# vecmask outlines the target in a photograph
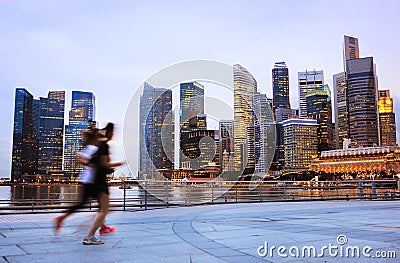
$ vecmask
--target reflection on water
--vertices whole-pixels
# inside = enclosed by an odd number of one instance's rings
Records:
[[[82,186],[78,185],[70,185],[66,186],[62,185],[15,185],[10,188],[10,200],[13,205],[21,205],[38,204],[40,203],[49,205],[53,204],[57,204],[61,201],[75,201],[78,199],[82,189]]]
[[[82,190],[83,189],[81,185],[58,185],[54,184],[48,185],[26,185],[0,186],[0,199],[1,201],[0,206],[8,206],[9,204],[18,206],[35,205],[53,205],[55,204],[70,205],[78,200]],[[109,189],[111,199],[122,199],[124,195],[124,190],[119,188],[118,186],[110,186]],[[137,186],[133,186],[132,189],[127,190],[126,195],[127,198],[136,198],[139,196],[144,196],[143,189],[139,190]]]
[[[307,183],[302,185],[291,183],[284,184],[280,183],[257,185],[252,185],[244,183],[232,184],[227,182],[210,184],[208,183],[201,184],[171,183],[155,183],[147,182],[145,191],[142,186],[133,185],[130,189],[121,189],[117,186],[109,187],[111,200],[111,204],[121,205],[125,196],[125,203],[134,205],[146,202],[147,204],[164,202],[187,205],[188,204],[197,204],[211,202],[245,202],[275,200],[309,200],[335,198],[355,198],[357,199],[379,197],[388,197],[396,188],[396,186],[382,183],[373,191],[370,185],[365,185],[360,189],[357,183],[351,185],[331,184],[315,184]],[[0,186],[0,200],[6,200],[6,202],[1,202],[0,206],[8,206],[9,204],[17,206],[54,205],[69,205],[77,200],[82,189],[81,185],[16,185],[14,186]]]

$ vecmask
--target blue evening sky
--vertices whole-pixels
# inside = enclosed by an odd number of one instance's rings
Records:
[[[248,69],[258,81],[259,90],[271,96],[271,69],[276,61],[286,61],[290,71],[290,87],[292,107],[298,107],[297,72],[311,69],[324,70],[325,81],[332,89],[332,75],[343,71],[342,46],[344,34],[359,37],[360,57],[373,56],[376,65],[380,89],[390,89],[394,99],[396,113],[400,114],[399,42],[400,2],[393,0],[370,1],[366,0],[306,1],[204,1],[76,1],[72,0],[64,1],[39,0],[17,1],[0,0],[0,124],[0,177],[9,177],[11,164],[11,152],[15,87],[24,85],[35,97],[46,96],[49,90],[66,90],[66,116],[69,109],[72,90],[93,91],[96,97],[97,119],[102,127],[109,121],[115,122],[118,129],[111,149],[115,160],[123,159],[122,136],[123,117],[130,98],[142,81],[163,67],[186,60],[207,59],[233,64],[239,63]],[[398,131],[400,128],[400,120],[398,116]]]

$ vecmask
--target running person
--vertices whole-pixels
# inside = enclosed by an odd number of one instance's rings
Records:
[[[94,182],[94,187],[98,195],[98,200],[100,208],[96,217],[95,218],[87,237],[83,239],[83,244],[88,245],[92,245],[103,244],[103,241],[95,237],[96,231],[102,227],[104,232],[104,222],[106,217],[109,210],[109,193],[106,179],[108,174],[113,171],[114,168],[118,166],[123,165],[123,162],[119,162],[113,163],[110,162],[109,149],[107,142],[111,140],[113,136],[114,130],[114,123],[108,123],[106,127],[101,130],[105,132],[106,141],[102,142],[93,160],[96,167],[96,174]],[[112,231],[116,230],[114,228]]]
[[[94,154],[98,151],[101,141],[99,140],[100,134],[95,130],[93,131],[85,131],[83,134],[84,144],[86,147],[81,151],[76,156],[78,163],[84,165],[83,170],[79,176],[80,181],[83,185],[83,191],[81,194],[79,203],[69,208],[64,214],[59,216],[54,219],[55,229],[55,233],[58,234],[61,229],[63,221],[70,215],[80,208],[91,198],[97,198],[94,188],[95,167],[91,161]]]

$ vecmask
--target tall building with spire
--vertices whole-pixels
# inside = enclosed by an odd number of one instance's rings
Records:
[[[351,148],[370,147],[379,146],[381,137],[380,134],[378,110],[378,91],[375,65],[372,57],[360,58],[358,38],[344,35],[343,57],[344,63],[344,72],[334,75],[334,92],[336,109],[335,126],[337,148],[342,148],[345,140],[349,139],[351,143]]]
[[[257,83],[254,77],[250,73],[250,72],[240,65],[238,64],[233,66],[234,94],[234,148],[235,170],[239,171],[243,171],[246,173],[254,173],[255,163],[254,154],[250,155],[254,146],[254,141],[251,139],[255,137],[250,135],[253,130],[254,132],[254,118],[253,105],[254,95],[257,91]]]
[[[390,90],[378,90],[378,104],[379,120],[380,126],[381,146],[396,146],[396,125],[395,114],[393,108],[393,100],[390,96]]]
[[[360,58],[359,57],[359,49],[358,38],[353,37],[344,35],[344,46],[343,50],[344,54],[343,59],[344,57],[344,64],[347,65],[347,61]],[[345,70],[347,70],[346,66],[345,65]]]

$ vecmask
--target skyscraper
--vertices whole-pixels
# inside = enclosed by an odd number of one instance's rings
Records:
[[[310,92],[316,90],[321,89],[324,84],[324,79],[323,72],[322,70],[318,71],[312,70],[314,71],[307,71],[303,72],[298,72],[299,97],[299,107],[300,105],[299,113],[299,117],[302,118],[307,118],[307,108],[306,95]]]
[[[181,163],[180,167],[185,169],[198,170],[206,167],[210,163],[215,162],[213,163],[219,164],[219,132],[214,130],[205,130],[195,130],[181,133],[180,138],[180,148],[182,152],[180,162]]]
[[[234,148],[235,170],[240,171],[245,171],[245,173],[253,173],[255,165],[254,155],[250,155],[251,149],[253,147],[251,140],[252,136],[248,136],[250,131],[254,129],[254,120],[253,103],[254,95],[257,91],[257,83],[255,79],[245,68],[238,64],[233,66],[234,92]]]
[[[318,154],[317,124],[317,120],[311,119],[288,119],[290,120],[283,121],[282,125],[284,130],[284,137],[285,159],[285,169],[290,170],[307,170],[311,163],[311,159]]]
[[[39,113],[38,115],[39,108],[38,101],[34,100],[32,95],[24,88],[17,88],[15,95],[14,123],[13,134],[12,163],[11,176],[11,180],[20,180],[25,173],[31,175],[37,173],[37,167],[38,135],[38,129]]]
[[[319,90],[315,90],[310,92],[306,95],[307,109],[307,117],[311,119],[316,119],[318,124],[317,130],[318,144],[318,150],[319,152],[331,150],[333,149],[333,141],[332,118],[332,112],[331,93],[328,85],[326,84]]]
[[[335,113],[335,143],[336,141],[335,149],[343,149],[343,141],[349,138],[349,127],[348,112],[347,89],[347,80],[345,72],[341,72],[333,76],[334,91],[335,109],[334,107]]]
[[[50,91],[47,98],[40,97],[40,107],[39,112],[40,116],[39,125],[39,134],[38,157],[38,173],[45,174],[49,171],[52,170],[62,171],[63,149],[64,125],[65,92],[66,91]]]
[[[195,82],[183,83],[180,84],[180,128],[181,132],[191,131],[194,130],[190,128],[190,122],[192,118],[195,118],[200,115],[204,115],[204,86],[198,82],[194,81]]]
[[[344,62],[346,66],[348,60],[358,59],[359,57],[359,49],[358,38],[353,37],[344,35]],[[347,68],[345,65],[345,70],[347,70]]]
[[[379,145],[379,132],[377,104],[377,92],[376,77],[374,68],[373,57],[367,57],[365,58],[347,60],[347,92],[349,127],[349,137],[351,140],[352,147],[358,148],[361,147],[373,147]]]
[[[393,100],[390,96],[390,90],[378,90],[378,106],[380,126],[381,146],[396,146],[396,127],[395,114],[393,110]]]
[[[277,107],[275,114],[275,119],[276,123],[281,123],[281,122],[290,118],[298,118],[299,111],[296,109],[278,108]]]
[[[156,178],[160,179],[162,177],[157,177],[157,170],[162,169],[173,170],[174,152],[174,117],[172,109],[172,90],[161,88],[155,88],[145,82],[143,92],[140,98],[140,144],[139,175],[141,179],[148,178]]]
[[[266,94],[255,93],[254,98],[254,111],[255,115],[254,124],[254,145],[255,167],[255,173],[259,174],[264,175],[269,171],[271,163],[273,159],[275,151],[275,140],[276,136],[275,131],[275,127],[272,106],[272,102],[268,100]]]
[[[89,128],[96,126],[95,117],[95,97],[92,92],[72,91],[71,109],[69,112],[69,124],[65,126],[65,136],[64,159],[64,170],[67,177],[77,177],[82,169],[82,165],[78,163],[75,157],[76,153],[82,149],[83,145],[82,136],[83,132]]]
[[[233,120],[222,120],[219,122],[220,146],[220,158],[221,166],[223,170],[230,171],[229,162],[229,158],[234,155],[233,154],[234,149],[233,144],[234,143],[233,138],[233,127],[234,125]]]
[[[276,62],[273,69],[272,68],[273,90],[273,110],[275,114],[275,112],[277,108],[281,108],[290,109],[289,92],[289,74],[287,66],[286,66],[285,62]]]
[[[276,140],[275,153],[273,161],[270,169],[273,171],[277,171],[282,170],[285,166],[285,161],[284,140],[284,131],[282,126],[282,122],[289,119],[294,118],[298,118],[299,112],[297,109],[277,108],[275,113],[276,129]]]

